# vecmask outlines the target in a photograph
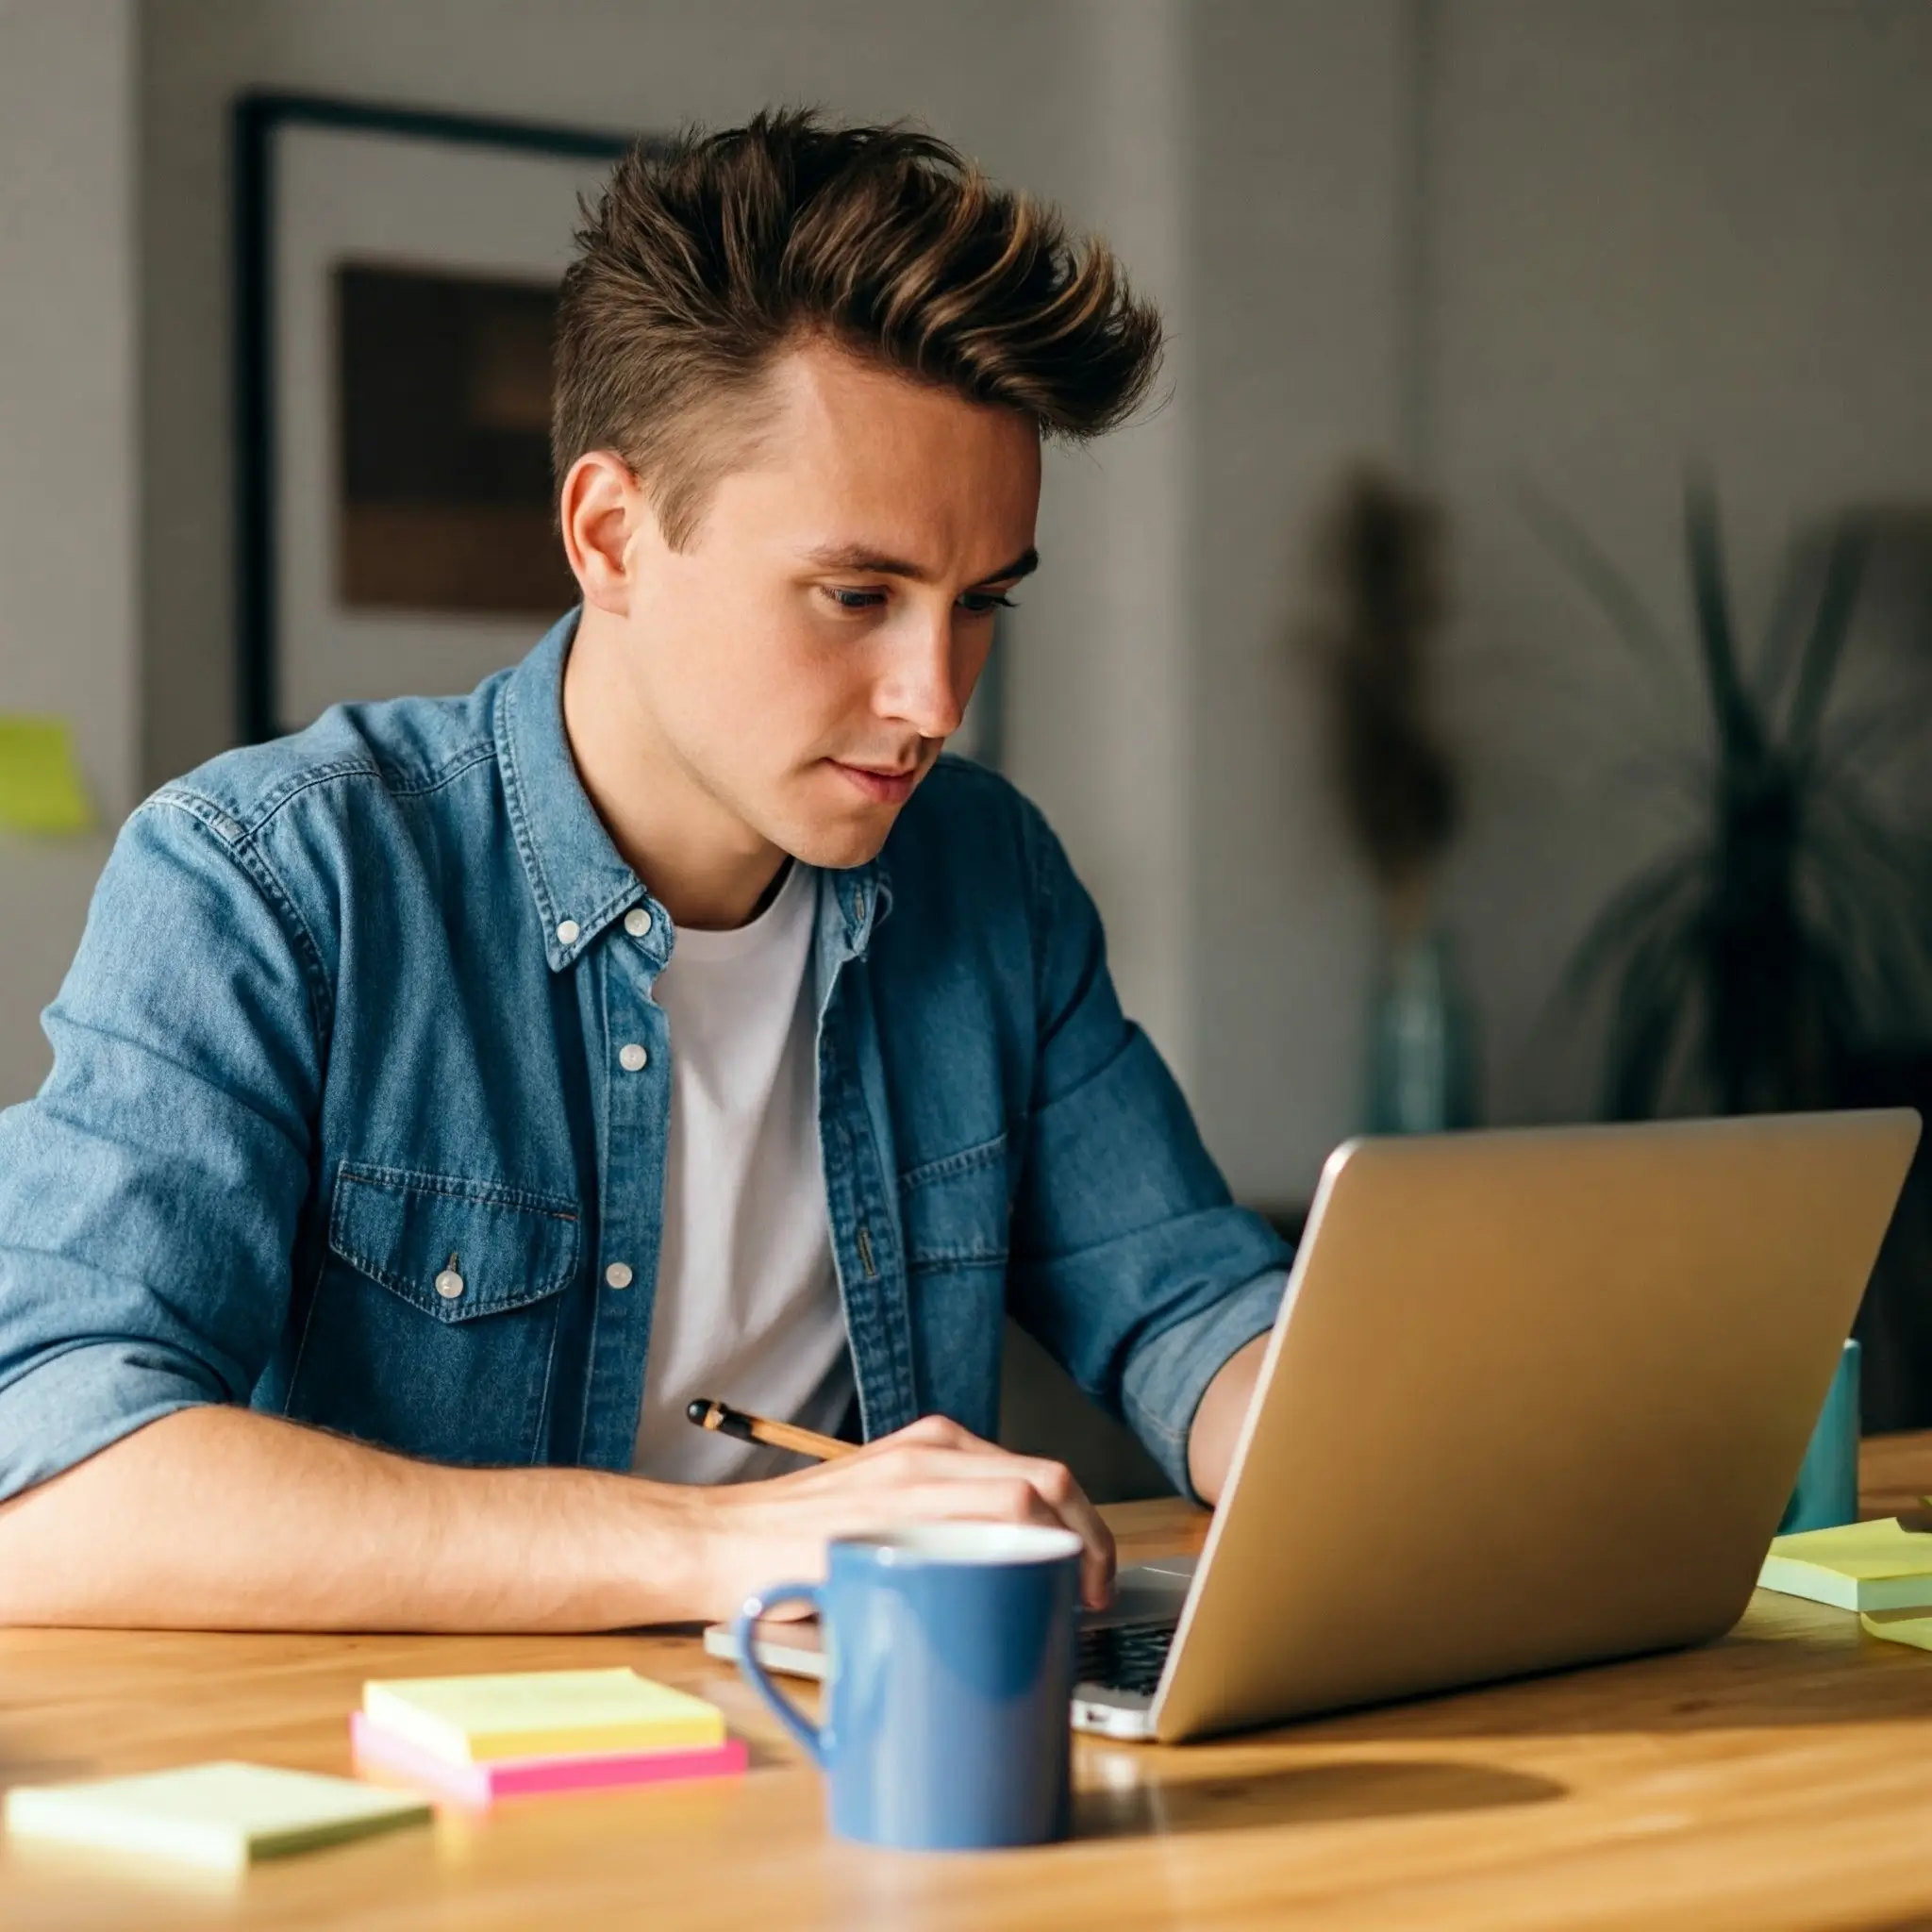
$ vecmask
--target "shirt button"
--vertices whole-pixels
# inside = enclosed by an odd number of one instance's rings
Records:
[[[460,1274],[452,1269],[445,1269],[435,1275],[434,1286],[437,1293],[446,1300],[453,1300],[464,1294],[466,1283]]]
[[[621,1049],[618,1057],[621,1066],[627,1072],[636,1073],[644,1069],[648,1063],[648,1051],[641,1044],[633,1042],[625,1044]]]
[[[633,1272],[629,1265],[620,1261],[609,1264],[605,1271],[605,1279],[608,1286],[614,1290],[627,1289],[633,1282]]]
[[[575,920],[565,919],[559,923],[556,928],[556,938],[560,944],[567,946],[575,943],[580,935],[580,927]]]
[[[649,934],[652,924],[652,917],[648,909],[641,908],[634,908],[626,913],[624,922],[626,932],[634,938],[642,939]]]

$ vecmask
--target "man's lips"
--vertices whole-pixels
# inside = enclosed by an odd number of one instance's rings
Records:
[[[902,804],[911,794],[920,774],[919,766],[900,769],[873,768],[830,758],[830,763],[837,772],[872,802],[885,804]]]

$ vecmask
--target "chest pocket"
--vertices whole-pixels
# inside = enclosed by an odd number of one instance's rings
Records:
[[[443,1462],[507,1465],[538,1460],[544,1441],[551,1366],[564,1292],[577,1277],[581,1222],[575,1201],[486,1182],[344,1162],[338,1173],[328,1223],[327,1252],[290,1385],[288,1414],[411,1455]]]
[[[559,1292],[576,1273],[579,1221],[574,1203],[478,1183],[344,1163],[339,1172],[330,1219],[329,1249],[351,1267],[443,1323],[459,1323],[521,1307]]]
[[[937,1270],[1004,1269],[1008,1254],[1011,1193],[1007,1136],[1003,1135],[913,1169],[900,1176],[900,1201],[908,1269],[914,1274]]]
[[[983,1436],[996,1433],[1012,1192],[1007,1135],[921,1164],[900,1175],[899,1195],[920,1407],[941,1409]]]

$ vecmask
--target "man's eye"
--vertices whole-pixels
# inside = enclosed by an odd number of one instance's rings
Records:
[[[886,592],[875,590],[860,590],[838,587],[824,587],[824,593],[841,610],[857,611],[877,608],[886,601]]]
[[[1010,609],[1016,608],[1013,600],[1004,594],[985,592],[968,592],[963,594],[959,600],[961,607],[971,614],[979,615],[989,614],[998,608]]]

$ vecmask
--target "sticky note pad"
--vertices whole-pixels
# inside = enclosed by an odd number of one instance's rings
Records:
[[[472,1807],[485,1807],[504,1798],[685,1781],[740,1774],[745,1770],[749,1756],[742,1740],[732,1738],[718,1745],[688,1749],[582,1753],[483,1761],[457,1761],[389,1734],[363,1711],[351,1712],[351,1736],[358,1766],[428,1787]]]
[[[0,713],[0,828],[44,834],[75,833],[91,829],[96,822],[82,783],[68,724],[60,718]]]
[[[1862,1612],[1860,1616],[1861,1626],[1872,1636],[1923,1649],[1932,1650],[1932,1611],[1923,1607],[1906,1608]]]
[[[392,1736],[458,1762],[554,1756],[573,1753],[687,1749],[720,1746],[726,1740],[724,1718],[713,1705],[620,1667],[615,1669],[370,1681],[364,1685],[363,1709],[372,1722]]]
[[[432,1807],[419,1798],[337,1777],[224,1761],[137,1776],[58,1786],[13,1788],[6,1797],[6,1821],[9,1834],[79,1845],[148,1854],[224,1871],[235,1871],[255,1859],[280,1856],[430,1819]]]
[[[1932,1607],[1932,1534],[1907,1531],[1893,1518],[1792,1534],[1774,1539],[1758,1577],[1762,1587],[1847,1609],[1862,1611]]]

